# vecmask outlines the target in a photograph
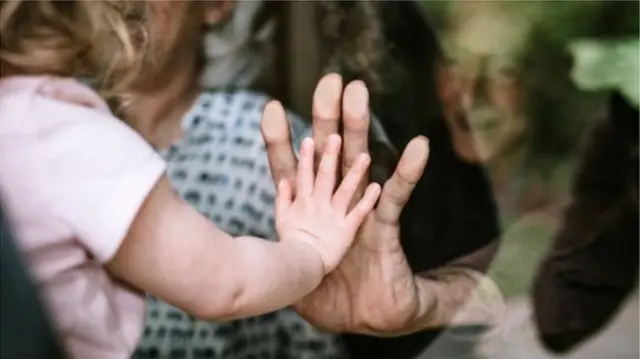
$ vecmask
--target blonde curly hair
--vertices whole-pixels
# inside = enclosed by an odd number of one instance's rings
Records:
[[[148,45],[148,36],[147,21],[149,10],[146,1],[110,0],[91,1],[87,0],[66,1],[46,0],[1,0],[0,5],[0,62],[3,77],[9,74],[47,75],[77,77],[86,80],[107,99],[123,95],[137,77],[145,61],[144,53]]]

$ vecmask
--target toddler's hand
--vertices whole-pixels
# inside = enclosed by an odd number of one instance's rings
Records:
[[[67,102],[95,109],[107,113],[111,113],[109,108],[105,102],[97,93],[90,91],[76,80],[68,78],[57,78],[53,77],[46,81],[38,88],[38,92],[42,95],[61,101]]]
[[[328,140],[325,152],[322,158],[314,182],[314,144],[312,139],[308,138],[302,143],[295,187],[295,200],[291,199],[293,191],[291,184],[284,180],[279,183],[276,201],[276,227],[281,241],[304,241],[313,247],[319,255],[324,265],[325,274],[333,270],[340,262],[350,247],[358,229],[375,205],[380,192],[380,186],[374,183],[368,186],[364,195],[349,212],[349,206],[354,194],[367,171],[370,162],[369,155],[361,154],[334,193],[341,142],[339,135],[332,135]]]

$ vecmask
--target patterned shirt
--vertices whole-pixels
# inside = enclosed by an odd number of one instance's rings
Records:
[[[234,236],[251,235],[263,238],[276,238],[273,203],[275,191],[269,168],[265,147],[260,130],[261,112],[270,98],[245,90],[203,92],[184,118],[182,125],[183,138],[163,153],[168,163],[167,170],[175,189],[197,209],[224,231]],[[174,358],[196,359],[203,358],[246,359],[325,359],[346,357],[336,337],[316,330],[289,308],[258,317],[222,323],[199,321],[178,309],[155,298],[148,298],[146,327],[134,358]],[[295,115],[289,114],[294,145],[297,149],[303,137],[309,133],[309,126]]]

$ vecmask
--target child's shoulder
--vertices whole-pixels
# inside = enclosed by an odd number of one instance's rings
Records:
[[[74,87],[74,91],[93,97],[98,96],[92,89],[76,81],[51,81],[51,77],[41,76],[16,76],[0,80],[0,134],[25,134],[45,130],[50,127],[77,121],[90,121],[92,116],[105,118],[105,114],[100,114],[100,112],[74,103],[57,100],[41,93],[42,87],[52,85],[59,86]]]

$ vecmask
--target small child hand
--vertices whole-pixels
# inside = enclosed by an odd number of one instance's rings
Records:
[[[38,90],[41,95],[52,98],[57,100],[95,109],[107,113],[111,113],[110,109],[102,98],[92,91],[88,91],[87,88],[76,80],[68,78],[58,78],[52,77],[41,85]]]
[[[291,199],[293,191],[291,185],[285,179],[278,184],[276,203],[276,228],[282,241],[304,241],[315,249],[323,262],[325,274],[333,270],[340,262],[349,249],[360,226],[374,207],[380,193],[380,185],[373,183],[368,186],[362,198],[349,210],[350,203],[370,164],[370,157],[364,153],[358,157],[334,194],[341,144],[339,135],[331,135],[328,140],[326,149],[320,163],[314,184],[314,141],[308,137],[302,144],[295,186],[295,200]]]

